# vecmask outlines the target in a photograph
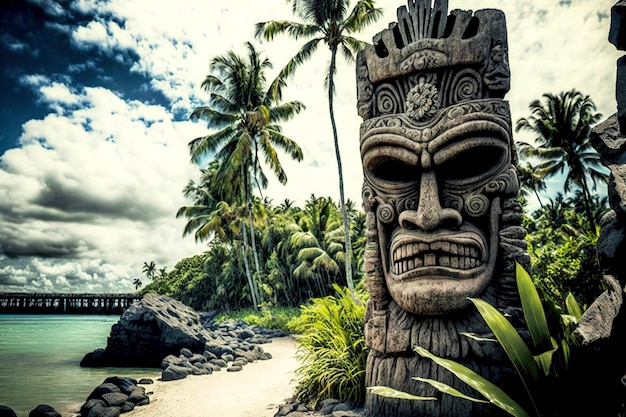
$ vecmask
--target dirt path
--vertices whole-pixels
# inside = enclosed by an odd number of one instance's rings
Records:
[[[183,380],[165,382],[157,381],[152,385],[145,385],[146,391],[153,391],[150,405],[139,407],[124,416],[132,417],[208,417],[273,417],[279,406],[295,393],[294,371],[298,366],[295,356],[295,343],[292,337],[274,338],[272,343],[261,346],[274,357],[270,360],[256,362],[246,365],[241,372],[228,372],[224,370],[205,376],[189,376]]]

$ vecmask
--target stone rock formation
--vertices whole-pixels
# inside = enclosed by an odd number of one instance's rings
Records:
[[[140,366],[162,368],[162,380],[167,381],[182,379],[190,375],[207,375],[225,368],[229,372],[236,372],[242,370],[244,366],[257,360],[267,360],[272,358],[271,354],[264,351],[260,345],[270,343],[272,338],[288,336],[286,333],[258,327],[251,327],[240,321],[227,321],[217,324],[213,322],[214,315],[206,313],[199,313],[170,297],[149,293],[126,310],[118,322],[112,328],[106,348],[97,349],[85,356],[81,362],[81,366],[89,367],[112,366]]]
[[[137,380],[131,378],[114,376],[106,379],[98,386],[93,390],[81,407],[80,412],[80,417],[114,417],[133,410],[137,406],[149,405],[150,401],[144,387],[139,386]]]
[[[611,25],[609,35],[609,41],[619,50],[626,51],[626,0],[620,0],[611,8]],[[621,134],[626,136],[626,56],[619,59],[617,65],[616,97],[618,105],[618,110],[617,117],[619,122]]]
[[[14,410],[8,406],[0,405],[0,417],[17,417],[17,416]]]
[[[61,414],[57,411],[51,406],[47,405],[38,405],[35,409],[31,410],[29,414],[29,417],[61,417]]]
[[[624,262],[626,255],[626,56],[617,61],[617,77],[616,90],[617,112],[592,130],[590,137],[591,143],[598,152],[602,162],[610,171],[608,191],[610,211],[602,217],[600,234],[597,244],[599,262],[607,288],[584,313],[575,332],[582,346],[572,358],[571,364],[575,366],[571,373],[578,376],[578,380],[571,383],[570,393],[574,396],[592,394],[597,400],[576,405],[575,414],[612,417],[623,411],[626,404],[626,361],[623,354],[626,349],[626,314],[624,310],[624,292],[626,288],[626,270]],[[620,50],[626,50],[626,1],[622,0],[613,5],[609,41]]]
[[[468,338],[463,332],[489,337],[489,329],[467,298],[480,297],[508,314],[515,325],[522,324],[519,296],[515,284],[515,261],[528,267],[521,208],[517,198],[519,189],[509,107],[503,97],[509,89],[510,77],[505,16],[500,10],[454,11],[449,13],[446,0],[409,0],[408,7],[398,8],[398,21],[379,33],[357,58],[357,111],[362,118],[360,146],[364,174],[363,197],[367,218],[367,242],[364,264],[366,286],[370,296],[366,317],[366,341],[370,351],[367,362],[366,386],[386,385],[415,395],[433,396],[436,390],[412,377],[432,378],[469,392],[450,373],[412,351],[417,344],[437,355],[461,362],[503,387],[516,383],[499,344]],[[371,416],[467,416],[492,415],[493,409],[445,395],[438,401],[403,401],[367,394],[365,409]]]
[[[113,326],[105,349],[100,349],[89,354],[81,361],[81,366],[134,366],[159,367],[162,359],[167,355],[177,353],[183,348],[187,348],[197,352],[203,352],[205,342],[213,339],[209,331],[202,326],[199,313],[172,298],[154,293],[148,293],[140,300],[134,303],[123,313],[119,321]]]

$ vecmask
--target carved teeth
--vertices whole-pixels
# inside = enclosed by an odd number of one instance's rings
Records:
[[[435,266],[449,267],[455,269],[466,270],[478,267],[483,263],[479,257],[480,250],[476,247],[444,241],[439,241],[428,244],[423,242],[407,244],[396,248],[392,254],[393,264],[391,268],[396,275],[402,274],[417,268]]]

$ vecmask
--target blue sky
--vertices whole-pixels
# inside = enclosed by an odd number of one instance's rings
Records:
[[[180,259],[203,251],[204,245],[195,243],[192,237],[181,238],[184,221],[174,217],[178,208],[187,203],[180,193],[189,179],[197,179],[198,169],[188,162],[187,141],[206,132],[206,126],[187,120],[192,109],[207,99],[200,87],[211,58],[232,49],[243,54],[245,42],[253,38],[253,24],[259,21],[294,18],[285,0],[254,1],[181,0],[177,2],[153,0],[9,0],[0,4],[0,89],[0,291],[83,292],[132,292],[132,280],[141,275],[141,266],[146,260],[171,268]],[[546,1],[542,0],[450,0],[450,8],[502,8],[507,15],[512,81],[509,99],[514,120],[526,115],[528,103],[545,92],[557,93],[574,87],[591,96],[604,116],[614,113],[615,61],[620,55],[607,41],[611,0]],[[291,80],[285,99],[304,101],[308,109],[285,127],[285,133],[303,146],[305,160],[299,164],[282,157],[289,180],[286,187],[273,180],[264,194],[279,203],[286,197],[301,203],[311,194],[338,197],[337,175],[322,74],[329,58],[323,47],[313,61]],[[339,72],[336,106],[347,196],[359,203],[362,177],[358,145],[359,118],[356,113],[354,67],[343,63]],[[297,45],[284,38],[271,43],[255,42],[278,69],[297,51]],[[378,1],[386,15],[360,37],[367,41],[395,18],[395,11],[405,1]]]

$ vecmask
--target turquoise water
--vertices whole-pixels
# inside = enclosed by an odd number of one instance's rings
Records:
[[[159,369],[101,368],[82,368],[78,365],[85,354],[97,348],[105,346],[112,325],[118,321],[119,316],[70,315],[0,315],[0,405],[5,405],[14,409],[19,417],[26,417],[30,411],[40,404],[49,404],[66,417],[75,415],[69,411],[75,411],[85,400],[89,393],[108,376],[117,375],[137,378],[148,377],[155,378],[159,376]]]

